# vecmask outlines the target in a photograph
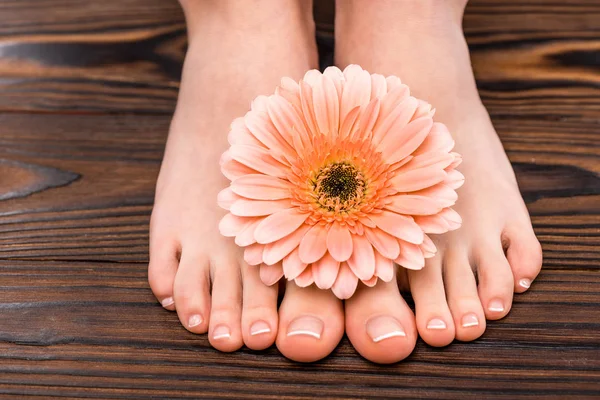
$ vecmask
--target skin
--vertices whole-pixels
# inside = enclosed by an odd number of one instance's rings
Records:
[[[299,80],[306,70],[318,66],[311,3],[303,0],[279,0],[245,1],[181,0],[188,26],[189,44],[178,101],[157,186],[150,230],[149,282],[153,292],[166,309],[176,311],[183,326],[193,333],[207,333],[213,347],[226,352],[238,350],[243,345],[259,351],[275,343],[283,355],[295,361],[314,362],[330,354],[346,332],[357,352],[375,363],[391,363],[404,359],[413,351],[418,334],[431,346],[444,346],[456,339],[469,342],[483,335],[487,321],[503,318],[510,310],[513,294],[528,290],[520,282],[535,279],[541,267],[541,248],[535,236],[513,172],[476,89],[461,25],[465,1],[435,1],[337,0],[335,64],[342,68],[354,62],[371,72],[398,76],[411,87],[414,95],[432,103],[437,109],[435,120],[446,123],[456,140],[456,149],[465,159],[459,170],[467,177],[455,208],[463,218],[463,228],[435,238],[438,254],[420,271],[398,270],[397,281],[359,288],[354,296],[343,303],[328,291],[286,283],[284,288],[263,286],[256,269],[247,265],[234,241],[219,235],[217,225],[224,212],[216,204],[217,192],[228,184],[218,168],[219,157],[228,146],[226,137],[230,121],[248,111],[250,101],[258,95],[271,93],[283,75]],[[416,304],[416,316],[401,297],[399,287],[409,288]],[[284,291],[282,303],[277,310],[277,299]],[[314,334],[302,334],[304,325]]]

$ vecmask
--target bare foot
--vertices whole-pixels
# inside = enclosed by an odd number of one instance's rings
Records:
[[[466,178],[455,208],[463,218],[463,228],[436,238],[438,252],[421,271],[409,271],[406,277],[416,305],[416,327],[421,337],[431,346],[444,346],[456,339],[466,341],[474,340],[483,334],[487,320],[495,320],[506,316],[511,307],[513,294],[526,291],[540,270],[542,258],[541,247],[534,234],[526,207],[520,195],[514,174],[486,111],[479,98],[461,25],[465,0],[440,1],[428,0],[403,1],[339,0],[337,4],[336,31],[336,64],[342,68],[349,64],[359,64],[371,73],[399,76],[412,90],[413,95],[429,102],[437,109],[435,120],[445,123],[456,140],[455,150],[462,154],[464,162],[459,168]],[[400,360],[410,354],[415,342],[397,337],[374,342],[365,328],[366,321],[377,316],[390,326],[397,323],[409,328],[415,325],[415,319],[395,287],[378,285],[374,288],[364,288],[346,303],[346,331],[355,348],[365,357],[375,362],[388,362]]]
[[[260,279],[258,267],[249,267],[243,260],[242,252],[232,239],[219,235],[218,224],[224,213],[217,205],[217,193],[230,183],[220,172],[219,159],[228,146],[227,139],[230,123],[247,112],[252,99],[259,95],[272,93],[284,75],[299,80],[306,71],[316,67],[317,59],[311,3],[303,0],[283,0],[261,1],[259,6],[252,1],[182,0],[188,26],[189,43],[177,109],[172,123],[165,155],[157,185],[155,205],[151,219],[149,281],[154,294],[167,310],[176,310],[183,327],[194,333],[208,333],[211,345],[222,351],[235,351],[244,344],[252,349],[265,349],[275,342],[285,356],[300,361],[312,361],[327,356],[340,341],[344,330],[343,304],[330,292],[312,288],[300,288],[288,282],[283,302],[277,312],[278,286],[264,286]]]

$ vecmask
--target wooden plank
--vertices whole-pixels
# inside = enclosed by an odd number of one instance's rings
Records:
[[[309,366],[288,362],[273,348],[257,353],[246,349],[225,356],[211,349],[205,335],[193,335],[181,327],[175,314],[163,310],[156,302],[147,285],[144,265],[132,263],[39,262],[33,261],[0,261],[0,299],[3,327],[0,336],[0,393],[46,394],[89,397],[163,397],[194,398],[202,395],[210,397],[309,398],[315,394],[338,398],[389,398],[393,396],[450,398],[503,398],[538,394],[548,398],[570,395],[583,397],[598,393],[600,377],[600,338],[598,334],[600,315],[600,277],[596,272],[545,270],[535,283],[534,290],[516,297],[512,313],[502,321],[490,322],[483,338],[470,344],[455,343],[443,350],[432,348],[420,342],[408,362],[383,368],[358,358],[346,339],[330,358]]]
[[[173,113],[186,43],[184,17],[177,0],[105,0],[100,2],[83,0],[9,0],[0,3],[0,93],[0,110],[106,112]]]
[[[116,116],[72,115],[68,117],[48,114],[0,114],[0,197],[5,200],[0,202],[0,258],[70,260],[147,261],[147,229],[155,185],[169,122],[169,116]],[[597,121],[577,119],[559,122],[540,120],[511,120],[497,119],[497,127],[513,162],[536,229],[545,249],[546,267],[561,268],[600,268],[600,162],[600,149],[595,143],[597,136]]]

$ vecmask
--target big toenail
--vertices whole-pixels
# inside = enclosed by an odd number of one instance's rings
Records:
[[[427,329],[434,330],[442,330],[447,328],[446,324],[443,320],[438,318],[433,318],[435,319],[431,319],[427,325]]]
[[[188,322],[188,327],[191,328],[200,325],[203,321],[202,317],[198,314],[196,314],[191,316],[190,315]]]
[[[253,323],[250,328],[250,332],[251,336],[253,336],[257,335],[271,332],[271,330],[269,324],[264,321],[260,320]]]
[[[488,306],[488,310],[494,312],[502,312],[505,310],[503,302],[499,299],[494,299],[492,300],[491,300]]]
[[[479,325],[479,321],[477,315],[473,313],[469,313],[469,314],[464,315],[462,319],[462,327],[466,328],[471,327],[477,326]]]
[[[524,288],[527,289],[529,289],[531,285],[531,280],[527,279],[522,279],[520,280],[519,281],[519,285]]]
[[[386,339],[396,337],[405,337],[406,334],[402,326],[395,318],[388,316],[378,316],[367,321],[366,327],[367,333],[375,343],[379,342]]]
[[[297,318],[290,323],[288,327],[288,331],[287,336],[305,335],[320,339],[321,335],[323,331],[324,327],[323,321],[318,318],[311,316],[302,316]]]
[[[213,338],[214,340],[230,338],[231,334],[229,328],[225,325],[218,325],[213,331]]]
[[[173,297],[167,297],[161,301],[161,305],[164,307],[168,307],[174,304],[174,301]]]

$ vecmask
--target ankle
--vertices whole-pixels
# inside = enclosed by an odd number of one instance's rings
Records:
[[[462,36],[462,17],[467,0],[408,0],[404,1],[388,0],[337,0],[336,5],[336,31],[340,32],[340,39],[346,30],[359,30],[368,35],[376,34],[382,30],[387,30],[392,27],[412,35],[445,35],[449,32],[459,32]]]
[[[273,35],[282,30],[287,34],[293,31],[304,36],[314,38],[314,22],[312,18],[312,10],[309,6],[309,2],[294,0],[263,0],[259,3],[246,0],[179,0],[185,14],[189,40],[193,40],[197,36],[209,32],[215,35],[233,33],[249,38],[256,36]]]

